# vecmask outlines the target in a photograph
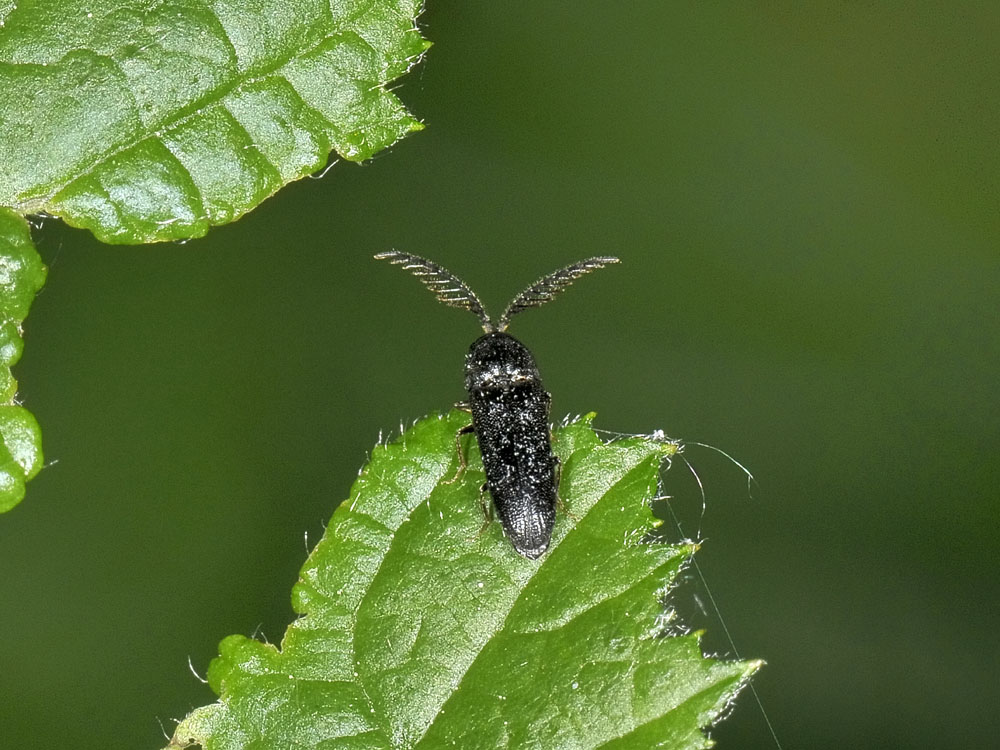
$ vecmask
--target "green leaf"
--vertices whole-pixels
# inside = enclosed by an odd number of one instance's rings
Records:
[[[668,545],[657,537],[649,503],[657,494],[661,465],[679,445],[640,437],[603,444],[589,426],[590,417],[555,431],[556,449],[564,464],[560,491],[569,511],[560,514],[550,551],[536,562],[517,556],[496,522],[480,533],[479,487],[484,477],[475,449],[461,482],[445,483],[456,471],[455,433],[469,418],[459,411],[420,420],[394,443],[377,447],[305,565],[292,596],[298,614],[278,647],[239,636],[225,638],[207,676],[220,701],[194,711],[178,726],[170,747],[199,744],[207,750],[306,748],[369,750],[399,748],[698,748],[711,746],[701,730],[718,719],[761,662],[719,662],[702,656],[698,634],[669,635],[663,597],[694,550],[692,545]]]
[[[344,159],[362,161],[420,126],[385,87],[409,68],[429,45],[414,27],[421,0],[64,0],[58,3],[23,1],[0,6],[0,202],[22,214],[46,212],[93,231],[104,242],[135,243],[203,236],[209,226],[234,221],[284,185],[323,167],[332,148]]]
[[[17,385],[9,369],[20,359],[23,348],[21,325],[37,292],[45,282],[46,269],[32,243],[27,222],[9,210],[0,208],[0,513],[9,510],[23,500],[26,482],[36,475],[42,465],[41,436],[38,425],[33,416],[15,401]]]

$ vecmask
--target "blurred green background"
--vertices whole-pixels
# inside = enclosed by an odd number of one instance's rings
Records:
[[[623,264],[583,280],[554,304],[518,317],[512,330],[535,350],[558,416],[596,410],[599,427],[624,433],[654,430],[720,447],[751,468],[760,483],[750,499],[740,470],[709,449],[688,449],[708,497],[703,519],[698,485],[680,464],[666,478],[687,533],[706,537],[699,562],[741,655],[769,661],[754,684],[784,748],[984,748],[1000,734],[1000,553],[997,370],[1000,359],[1000,11],[995,3],[858,3],[431,3],[421,25],[435,45],[397,91],[428,127],[362,167],[339,163],[323,178],[295,183],[242,220],[182,246],[108,247],[50,220],[36,234],[50,277],[27,322],[21,396],[43,424],[48,468],[31,484],[26,502],[0,520],[0,747],[159,748],[174,719],[213,698],[187,667],[203,672],[223,635],[253,632],[277,642],[292,615],[288,593],[307,552],[381,432],[462,397],[462,359],[478,330],[473,316],[438,305],[414,280],[370,257],[390,247],[428,255],[464,277],[494,311],[525,284],[565,263],[594,254],[620,254]],[[700,580],[691,576],[673,602],[715,654],[734,654]],[[752,694],[713,733],[722,748],[775,748]]]

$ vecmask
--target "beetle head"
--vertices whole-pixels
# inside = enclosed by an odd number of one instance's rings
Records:
[[[466,378],[466,390],[507,390],[541,380],[533,355],[526,346],[509,334],[502,332],[492,332],[482,336],[473,343],[466,358],[465,372]]]

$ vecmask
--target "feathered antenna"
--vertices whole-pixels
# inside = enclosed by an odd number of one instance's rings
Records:
[[[578,278],[592,271],[610,264],[620,263],[619,259],[615,257],[605,256],[586,259],[558,270],[540,279],[516,296],[507,307],[496,326],[496,330],[503,331],[508,327],[511,316],[525,309],[539,306],[551,300],[560,292]]]
[[[484,330],[489,334],[494,328],[481,302],[475,294],[466,284],[445,268],[429,260],[422,257],[393,250],[376,254],[373,258],[386,260],[409,271],[423,283],[437,298],[441,302],[449,306],[468,310],[478,317]]]

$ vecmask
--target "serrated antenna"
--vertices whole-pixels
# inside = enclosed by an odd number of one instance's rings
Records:
[[[477,316],[486,332],[492,332],[494,328],[480,300],[468,286],[451,272],[430,260],[414,255],[392,250],[376,254],[375,259],[386,260],[395,265],[400,265],[416,277],[445,305],[468,310]]]
[[[507,307],[496,326],[496,330],[505,331],[513,315],[525,309],[539,306],[549,301],[578,278],[592,271],[610,264],[615,264],[621,262],[617,257],[604,256],[586,259],[560,269],[540,279],[516,296]]]

